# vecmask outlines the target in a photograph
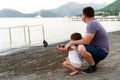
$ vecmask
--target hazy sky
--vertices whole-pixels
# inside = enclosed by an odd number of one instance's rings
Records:
[[[87,3],[92,3],[90,2],[99,3],[104,3],[102,2],[111,3],[115,1],[116,0],[0,0],[0,10],[4,9],[5,8],[13,9],[16,10],[20,11],[24,13],[28,13],[36,11],[43,9],[53,9],[58,7],[66,3],[71,2]]]

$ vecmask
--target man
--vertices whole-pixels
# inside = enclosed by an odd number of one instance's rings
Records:
[[[94,18],[94,9],[91,7],[87,7],[83,9],[82,20],[83,21],[86,23],[87,23],[86,34],[84,38],[80,40],[75,41],[71,41],[66,44],[65,47],[65,48],[69,48],[72,45],[78,45],[78,50],[81,56],[89,63],[89,67],[82,72],[87,73],[91,73],[97,70],[96,66],[98,63],[100,61],[104,59],[105,59],[109,52],[109,42],[107,33],[100,23]]]

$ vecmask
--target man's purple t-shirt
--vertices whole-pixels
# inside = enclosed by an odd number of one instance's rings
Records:
[[[87,33],[95,34],[94,38],[93,39],[90,44],[91,45],[97,45],[107,53],[109,53],[109,42],[108,35],[106,31],[98,21],[94,19],[95,20],[93,20],[87,24]]]

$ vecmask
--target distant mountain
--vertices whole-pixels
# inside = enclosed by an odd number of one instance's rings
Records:
[[[81,5],[77,3],[71,2],[68,3],[61,6],[56,9],[51,10],[51,11],[61,15],[62,16],[71,16],[80,14],[82,9]]]
[[[69,16],[73,16],[80,15],[82,13],[82,9],[87,6],[91,6],[96,10],[104,7],[108,4],[104,3],[100,4],[91,3],[87,4],[81,4],[74,2],[68,2],[68,3],[61,6],[56,9],[43,10],[32,13],[26,14],[20,12],[15,10],[9,9],[4,9],[0,11],[0,17],[34,17],[38,15],[42,16],[43,17],[60,17]]]
[[[40,12],[40,16],[45,17],[59,17],[60,15],[56,13],[49,10],[41,10]]]
[[[35,14],[24,14],[18,11],[10,9],[4,9],[0,11],[0,17],[33,17],[37,14],[33,13]]]
[[[99,11],[103,11],[109,13],[109,15],[118,15],[120,12],[120,0],[117,0],[115,1],[109,5],[99,10]]]
[[[71,16],[80,15],[82,13],[82,9],[87,6],[91,6],[96,10],[104,7],[109,4],[105,3],[99,4],[91,3],[85,4],[81,4],[74,2],[68,2],[68,3],[61,6],[56,9],[51,10],[51,11],[61,15],[62,16]]]

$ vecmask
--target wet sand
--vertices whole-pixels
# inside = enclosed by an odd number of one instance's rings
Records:
[[[120,80],[120,31],[115,31],[117,32],[113,32],[109,33],[110,45],[110,52],[106,59],[102,61],[98,64],[98,69],[96,72],[89,74],[83,74],[80,72],[88,66],[87,62],[84,61],[84,63],[82,67],[79,71],[79,73],[73,76],[69,76],[69,71],[62,66],[62,63],[67,55],[67,53],[58,51],[55,47],[56,47],[56,44],[52,45],[48,45],[50,46],[46,48],[39,46],[29,47],[29,48],[16,51],[14,53],[14,50],[11,54],[3,56],[0,56],[0,80]],[[61,43],[64,44],[65,44],[65,42]]]

